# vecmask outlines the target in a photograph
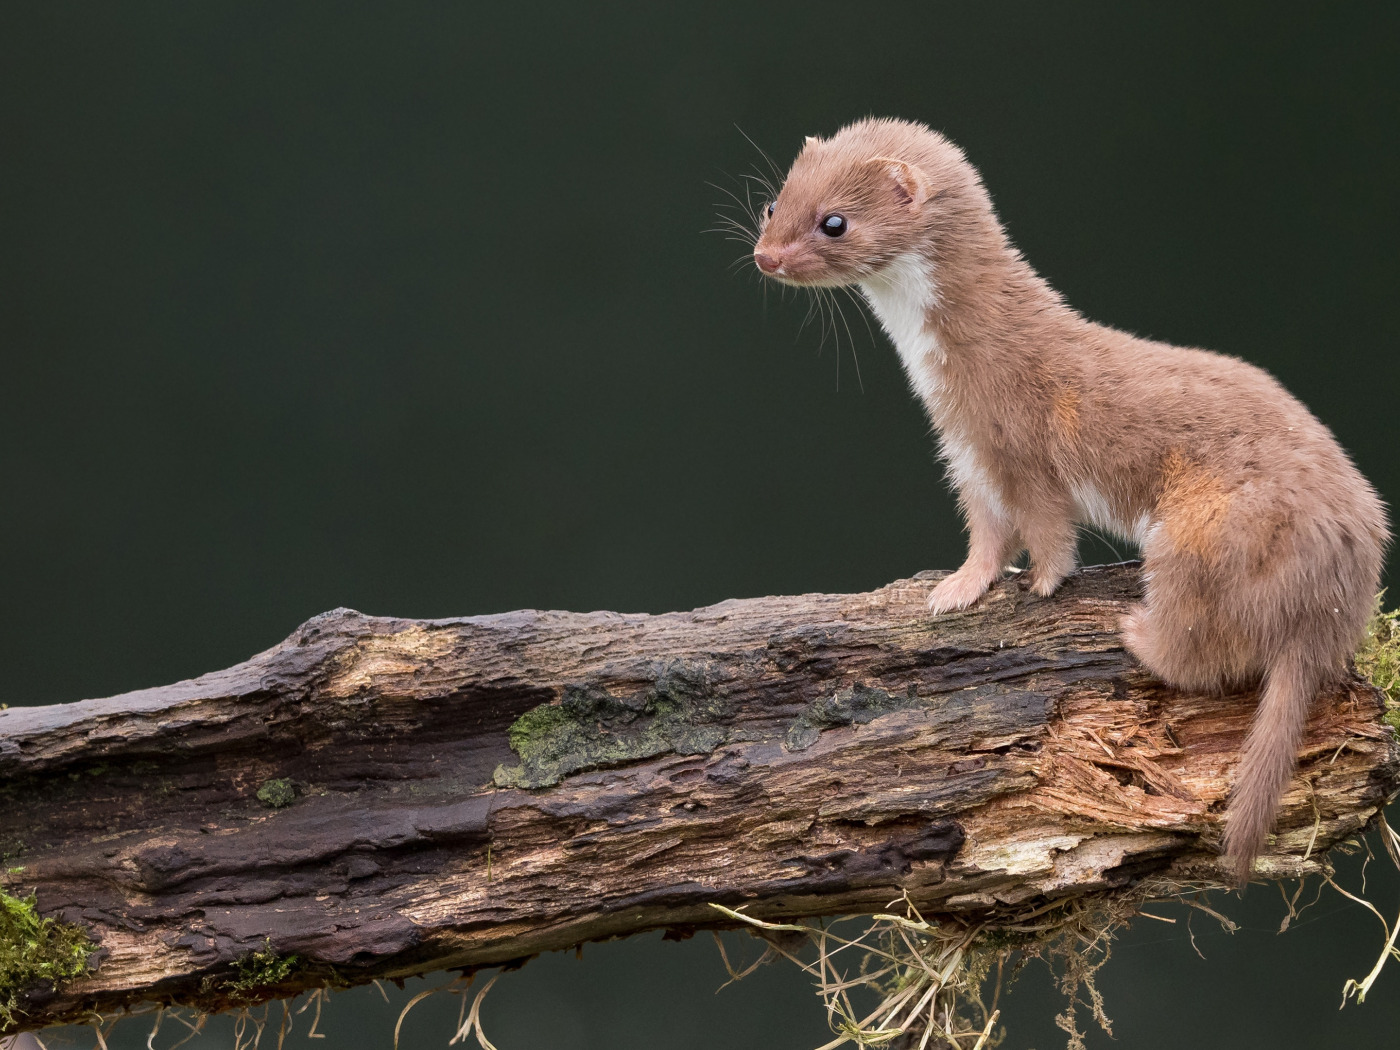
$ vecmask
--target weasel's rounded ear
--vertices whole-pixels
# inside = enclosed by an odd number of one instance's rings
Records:
[[[897,159],[885,157],[876,157],[867,162],[871,166],[883,169],[884,173],[891,180],[894,189],[902,204],[919,206],[932,196],[931,186],[927,177],[920,168]]]
[[[819,145],[822,141],[818,136],[805,136],[804,144],[804,148],[813,146],[814,145]]]

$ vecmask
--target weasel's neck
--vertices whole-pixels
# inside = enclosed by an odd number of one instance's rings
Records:
[[[948,245],[937,259],[920,251],[902,254],[859,285],[867,302],[894,344],[912,387],[926,404],[935,427],[943,430],[949,405],[958,398],[948,396],[960,376],[974,375],[982,366],[1026,372],[1042,365],[1044,353],[1070,328],[1084,323],[1012,248],[1004,243],[967,246]]]

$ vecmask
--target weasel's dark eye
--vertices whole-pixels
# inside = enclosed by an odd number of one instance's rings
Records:
[[[775,202],[770,201],[766,206],[765,211],[767,217],[771,219],[775,210]]]
[[[847,223],[844,217],[838,214],[832,214],[823,219],[820,225],[821,232],[830,237],[839,237],[847,230]]]

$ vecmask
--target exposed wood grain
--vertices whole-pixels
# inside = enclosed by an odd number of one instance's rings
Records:
[[[0,850],[25,846],[10,891],[37,889],[41,911],[84,925],[103,947],[92,974],[59,990],[34,989],[26,1003],[29,1028],[149,1000],[228,1006],[234,960],[267,945],[304,961],[287,979],[250,995],[284,995],[334,979],[353,983],[447,967],[479,967],[647,928],[713,925],[713,901],[769,918],[871,911],[905,891],[929,914],[987,914],[1057,897],[1114,891],[1148,877],[1214,877],[1221,810],[1255,698],[1179,695],[1155,683],[1122,652],[1115,620],[1138,589],[1134,566],[1082,570],[1051,600],[1036,599],[1010,580],[968,613],[931,619],[924,610],[932,572],[864,594],[761,598],[660,616],[530,611],[432,622],[376,618],[341,609],[311,620],[284,643],[236,667],[170,686],[81,703],[0,711]],[[1400,747],[1382,722],[1380,694],[1356,679],[1317,702],[1299,769],[1261,872],[1278,877],[1315,869],[1328,848],[1364,827],[1400,785]],[[289,778],[296,798],[276,810],[257,799],[260,786]]]

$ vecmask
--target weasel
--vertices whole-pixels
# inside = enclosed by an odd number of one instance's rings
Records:
[[[1265,371],[1232,357],[1150,341],[1089,321],[1070,308],[1010,243],[977,171],[951,141],[917,122],[872,118],[849,125],[827,139],[808,137],[775,199],[763,208],[753,260],[767,277],[795,286],[857,286],[894,345],[911,385],[927,410],[970,534],[965,564],[934,587],[928,606],[936,615],[966,608],[981,597],[1023,550],[1030,552],[1029,586],[1036,595],[1050,596],[1075,565],[1079,522],[1133,541],[1142,550],[1144,597],[1120,621],[1124,645],[1149,671],[1180,690],[1221,691],[1262,681],[1261,696],[1226,810],[1224,862],[1240,882],[1248,878],[1294,770],[1310,703],[1319,689],[1343,676],[1373,608],[1388,532],[1385,507],[1326,427]]]

